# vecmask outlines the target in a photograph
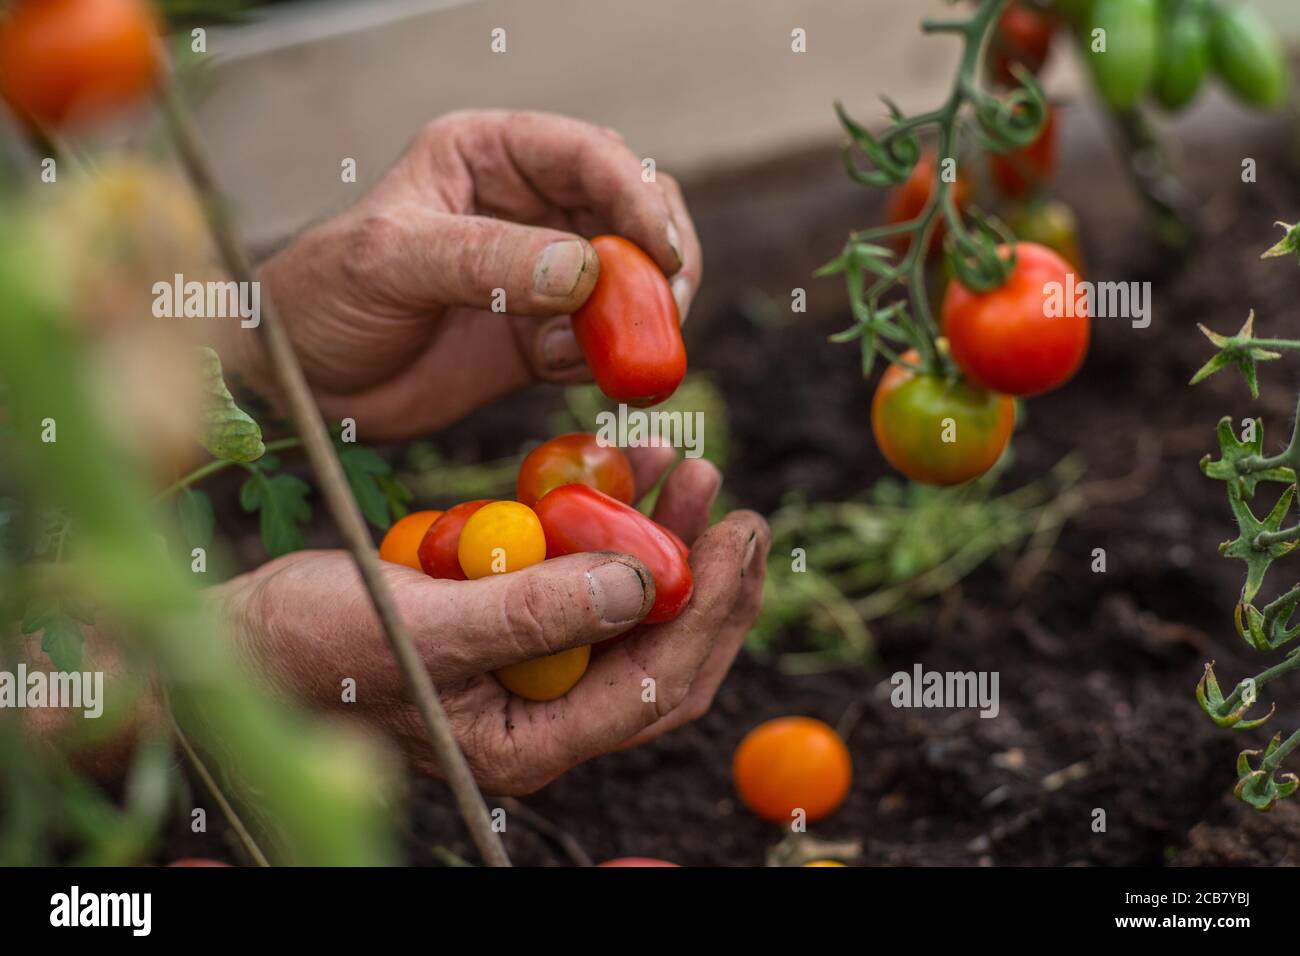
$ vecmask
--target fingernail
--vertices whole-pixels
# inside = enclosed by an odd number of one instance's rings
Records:
[[[758,537],[757,532],[752,532],[747,544],[742,563],[742,575],[749,569],[754,559],[758,543]]]
[[[688,279],[684,276],[679,276],[672,281],[671,289],[678,308],[679,316],[679,324],[684,324],[689,310],[691,294],[691,288]]]
[[[612,561],[588,571],[588,580],[593,599],[593,605],[601,620],[608,624],[621,624],[633,622],[641,617],[645,600],[645,585],[638,571],[630,565],[617,561]]]
[[[679,265],[683,264],[684,260],[681,248],[681,243],[680,234],[674,222],[670,219],[666,228],[666,238],[676,257]]]
[[[542,358],[547,369],[551,371],[562,371],[579,365],[584,359],[576,338],[570,327],[566,326],[547,331],[542,340]]]
[[[586,244],[577,239],[554,242],[545,247],[538,258],[534,272],[534,291],[540,295],[551,297],[566,297],[576,289],[586,267]]]

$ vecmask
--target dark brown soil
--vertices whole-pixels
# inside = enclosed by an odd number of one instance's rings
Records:
[[[1226,374],[1192,389],[1186,381],[1209,353],[1195,323],[1233,332],[1253,306],[1266,334],[1296,334],[1296,267],[1257,258],[1280,233],[1271,224],[1300,208],[1300,184],[1283,148],[1259,146],[1259,183],[1240,183],[1240,148],[1198,150],[1189,180],[1205,201],[1205,241],[1181,263],[1147,241],[1128,181],[1106,156],[1085,157],[1068,169],[1057,190],[1080,214],[1090,276],[1153,282],[1154,320],[1147,330],[1113,318],[1096,323],[1094,348],[1081,375],[1067,388],[1031,403],[1011,481],[1031,479],[1074,449],[1083,453],[1099,499],[1073,522],[1027,598],[1008,596],[1005,563],[986,566],[948,599],[879,626],[879,666],[804,677],[790,677],[742,656],[708,716],[692,727],[636,751],[608,756],[578,768],[525,801],[599,860],[624,855],[658,856],[685,864],[759,865],[783,834],[738,806],[730,784],[730,754],[743,733],[765,718],[794,712],[849,723],[855,774],[852,796],[836,814],[810,828],[821,839],[860,841],[864,864],[1136,865],[1294,862],[1295,812],[1255,813],[1229,796],[1236,752],[1265,740],[1268,733],[1220,731],[1199,709],[1192,693],[1206,659],[1230,682],[1260,669],[1231,626],[1241,567],[1216,553],[1233,528],[1221,485],[1202,476],[1196,462],[1214,447],[1216,420],[1262,413],[1274,439],[1289,426],[1298,376],[1282,362],[1264,370],[1264,395],[1254,404],[1240,380]],[[727,488],[743,506],[770,511],[791,488],[825,499],[857,494],[886,470],[869,434],[870,385],[860,379],[854,350],[824,340],[848,322],[840,283],[808,278],[812,269],[835,254],[848,229],[878,220],[878,198],[843,181],[834,155],[820,154],[696,188],[690,195],[708,258],[708,281],[687,326],[693,369],[709,371],[727,396],[733,437]],[[919,662],[931,670],[999,670],[1002,715],[983,721],[968,711],[896,710],[881,691],[891,674]],[[447,440],[486,452],[511,450],[537,421],[526,397],[458,427]],[[439,785],[426,784],[413,820],[415,860],[430,859],[422,844],[441,844],[473,857]],[[521,865],[569,862],[551,840],[516,820],[506,837],[510,852]],[[798,327],[756,324],[753,314],[785,307],[794,286],[809,289],[809,313]],[[1300,716],[1295,697],[1281,697],[1275,726],[1290,730]],[[1107,573],[1089,570],[1094,548],[1106,550]],[[1105,810],[1105,833],[1092,829],[1096,809]]]
[[[1272,733],[1218,730],[1198,708],[1192,691],[1208,659],[1228,683],[1259,670],[1260,660],[1235,637],[1231,617],[1242,569],[1216,553],[1233,529],[1222,486],[1202,476],[1196,462],[1215,447],[1214,427],[1221,415],[1263,414],[1273,445],[1289,426],[1297,382],[1294,362],[1267,366],[1262,398],[1253,404],[1241,380],[1227,373],[1192,389],[1187,380],[1210,352],[1195,323],[1234,332],[1253,306],[1263,333],[1297,335],[1295,265],[1257,258],[1280,233],[1271,224],[1300,210],[1300,183],[1281,143],[1257,145],[1259,183],[1241,184],[1239,144],[1198,149],[1188,180],[1205,200],[1205,240],[1182,262],[1145,239],[1140,208],[1112,157],[1084,156],[1067,168],[1057,190],[1080,214],[1090,277],[1153,282],[1154,320],[1146,330],[1112,318],[1095,322],[1095,344],[1083,372],[1068,387],[1031,403],[1009,482],[1033,479],[1075,449],[1085,457],[1095,501],[1070,524],[1028,595],[1018,601],[1006,587],[1009,561],[988,564],[943,600],[878,625],[879,665],[803,677],[787,676],[743,654],[706,718],[651,745],[590,761],[523,802],[572,836],[592,857],[657,856],[688,865],[759,865],[784,834],[739,807],[730,785],[730,756],[741,735],[765,718],[798,712],[846,725],[856,771],[852,793],[840,811],[811,828],[817,838],[860,842],[863,864],[1132,865],[1295,862],[1296,810],[1259,815],[1230,797],[1235,753]],[[848,321],[841,283],[810,278],[813,269],[836,253],[848,231],[879,220],[879,195],[846,182],[832,153],[820,153],[693,188],[689,196],[706,247],[708,279],[687,326],[692,368],[709,372],[727,397],[732,434],[728,490],[738,504],[767,512],[792,488],[824,500],[856,495],[887,470],[869,434],[870,384],[861,381],[855,349],[825,342]],[[897,710],[887,700],[888,677],[919,662],[928,670],[998,670],[1002,714],[984,721],[969,711]],[[540,391],[485,410],[438,438],[447,451],[466,459],[510,453],[537,434],[555,395]],[[419,780],[407,844],[414,863],[434,862],[434,845],[476,859],[443,786]],[[565,864],[571,860],[552,840],[514,815],[505,842],[518,864]],[[766,307],[784,311],[794,286],[808,289],[809,312],[797,326],[755,322]],[[1283,683],[1275,727],[1289,731],[1300,722],[1300,699]],[[1107,572],[1089,570],[1096,547],[1106,549]],[[1105,833],[1093,830],[1095,809],[1105,810]]]

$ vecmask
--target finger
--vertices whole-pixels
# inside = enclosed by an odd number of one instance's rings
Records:
[[[504,114],[497,127],[505,151],[517,175],[546,199],[566,209],[591,209],[610,225],[611,229],[642,247],[669,277],[680,271],[684,262],[684,226],[673,224],[668,199],[656,183],[642,180],[642,159],[620,141],[592,125],[566,117],[538,112]],[[485,164],[466,156],[464,161],[473,170],[488,170],[494,175],[502,175],[496,164]]]
[[[624,451],[632,467],[635,481],[635,500],[639,501],[652,489],[669,470],[676,460],[676,451],[670,447],[661,445],[628,447]]]
[[[746,545],[763,520],[749,512],[735,512],[701,538],[692,557],[696,591],[685,611],[674,621],[643,628],[603,654],[594,657],[588,671],[569,693],[558,700],[536,705],[529,715],[521,711],[516,726],[525,720],[539,732],[529,739],[529,748],[543,766],[556,772],[615,747],[674,711],[685,698],[696,675],[712,652],[714,641],[737,602],[743,580],[738,565]]]
[[[721,488],[722,476],[718,469],[704,458],[685,460],[668,475],[655,505],[653,520],[675,532],[690,547],[708,528],[710,510]]]
[[[513,331],[527,365],[536,379],[554,384],[565,385],[588,383],[593,381],[593,376],[572,329],[571,317],[566,315],[540,321],[534,318],[512,317]]]
[[[599,261],[590,243],[575,234],[484,217],[454,215],[408,207],[399,215],[367,215],[352,223],[346,237],[346,272],[381,300],[402,308],[430,309],[436,306],[464,306],[523,316],[552,316],[572,313],[588,298],[599,274]]]
[[[680,185],[674,177],[660,172],[658,177],[669,207],[669,212],[679,237],[679,248],[682,254],[682,267],[671,279],[671,286],[678,308],[680,322],[684,323],[702,279],[703,263],[702,247],[683,195]]]
[[[436,682],[461,680],[510,664],[534,659],[615,636],[635,625],[649,611],[654,599],[654,583],[644,566],[632,557],[607,553],[587,553],[549,560],[511,573],[458,583],[405,577],[395,589],[399,610]]]
[[[715,644],[711,654],[697,674],[686,697],[678,707],[625,742],[619,749],[626,749],[637,746],[702,717],[708,710],[759,614],[762,605],[767,557],[770,545],[770,533],[764,521],[750,545],[749,559],[741,569],[745,579],[740,596]]]

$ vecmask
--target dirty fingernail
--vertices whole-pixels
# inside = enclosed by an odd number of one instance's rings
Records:
[[[554,242],[546,246],[538,257],[533,276],[534,291],[539,295],[551,297],[562,297],[570,295],[576,288],[586,267],[586,244],[575,239]]]
[[[594,608],[602,621],[609,624],[621,624],[633,622],[642,616],[645,602],[645,585],[638,570],[628,565],[615,560],[588,571],[588,580],[592,595]]]
[[[691,288],[689,280],[684,276],[679,276],[672,281],[671,288],[679,312],[679,324],[684,324],[689,310],[691,298]]]
[[[560,371],[575,367],[583,362],[583,356],[572,329],[566,326],[550,330],[544,334],[541,347],[543,360],[547,369],[551,371]]]
[[[670,219],[666,228],[666,238],[676,257],[679,265],[683,264],[684,260],[682,252],[680,234],[674,222]]]

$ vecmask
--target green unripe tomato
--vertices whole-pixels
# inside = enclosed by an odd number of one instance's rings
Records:
[[[1205,0],[1171,0],[1167,4],[1167,15],[1162,23],[1159,44],[1159,64],[1154,89],[1155,97],[1162,106],[1171,111],[1181,109],[1191,102],[1199,90],[1210,63],[1210,25]]]
[[[1040,244],[1056,252],[1080,273],[1084,271],[1078,232],[1077,217],[1071,208],[1062,201],[1051,199],[1037,199],[1009,208],[1006,217],[1006,222],[1018,240]]]
[[[1114,110],[1130,109],[1150,87],[1155,79],[1159,54],[1159,6],[1157,0],[1095,0],[1084,23],[1081,39],[1099,93],[1106,104]],[[1104,40],[1104,52],[1098,48]]]
[[[1010,439],[1016,414],[1012,398],[989,392],[965,382],[918,374],[905,365],[893,364],[883,374],[872,402],[872,428],[878,445],[888,463],[912,481],[939,486],[959,484],[982,475],[998,461]],[[904,357],[911,362],[919,361],[914,350]]]
[[[1227,87],[1241,100],[1249,104],[1264,107],[1278,107],[1285,99],[1289,78],[1283,52],[1274,32],[1252,6],[1216,7],[1211,19],[1211,49],[1214,66]]]

